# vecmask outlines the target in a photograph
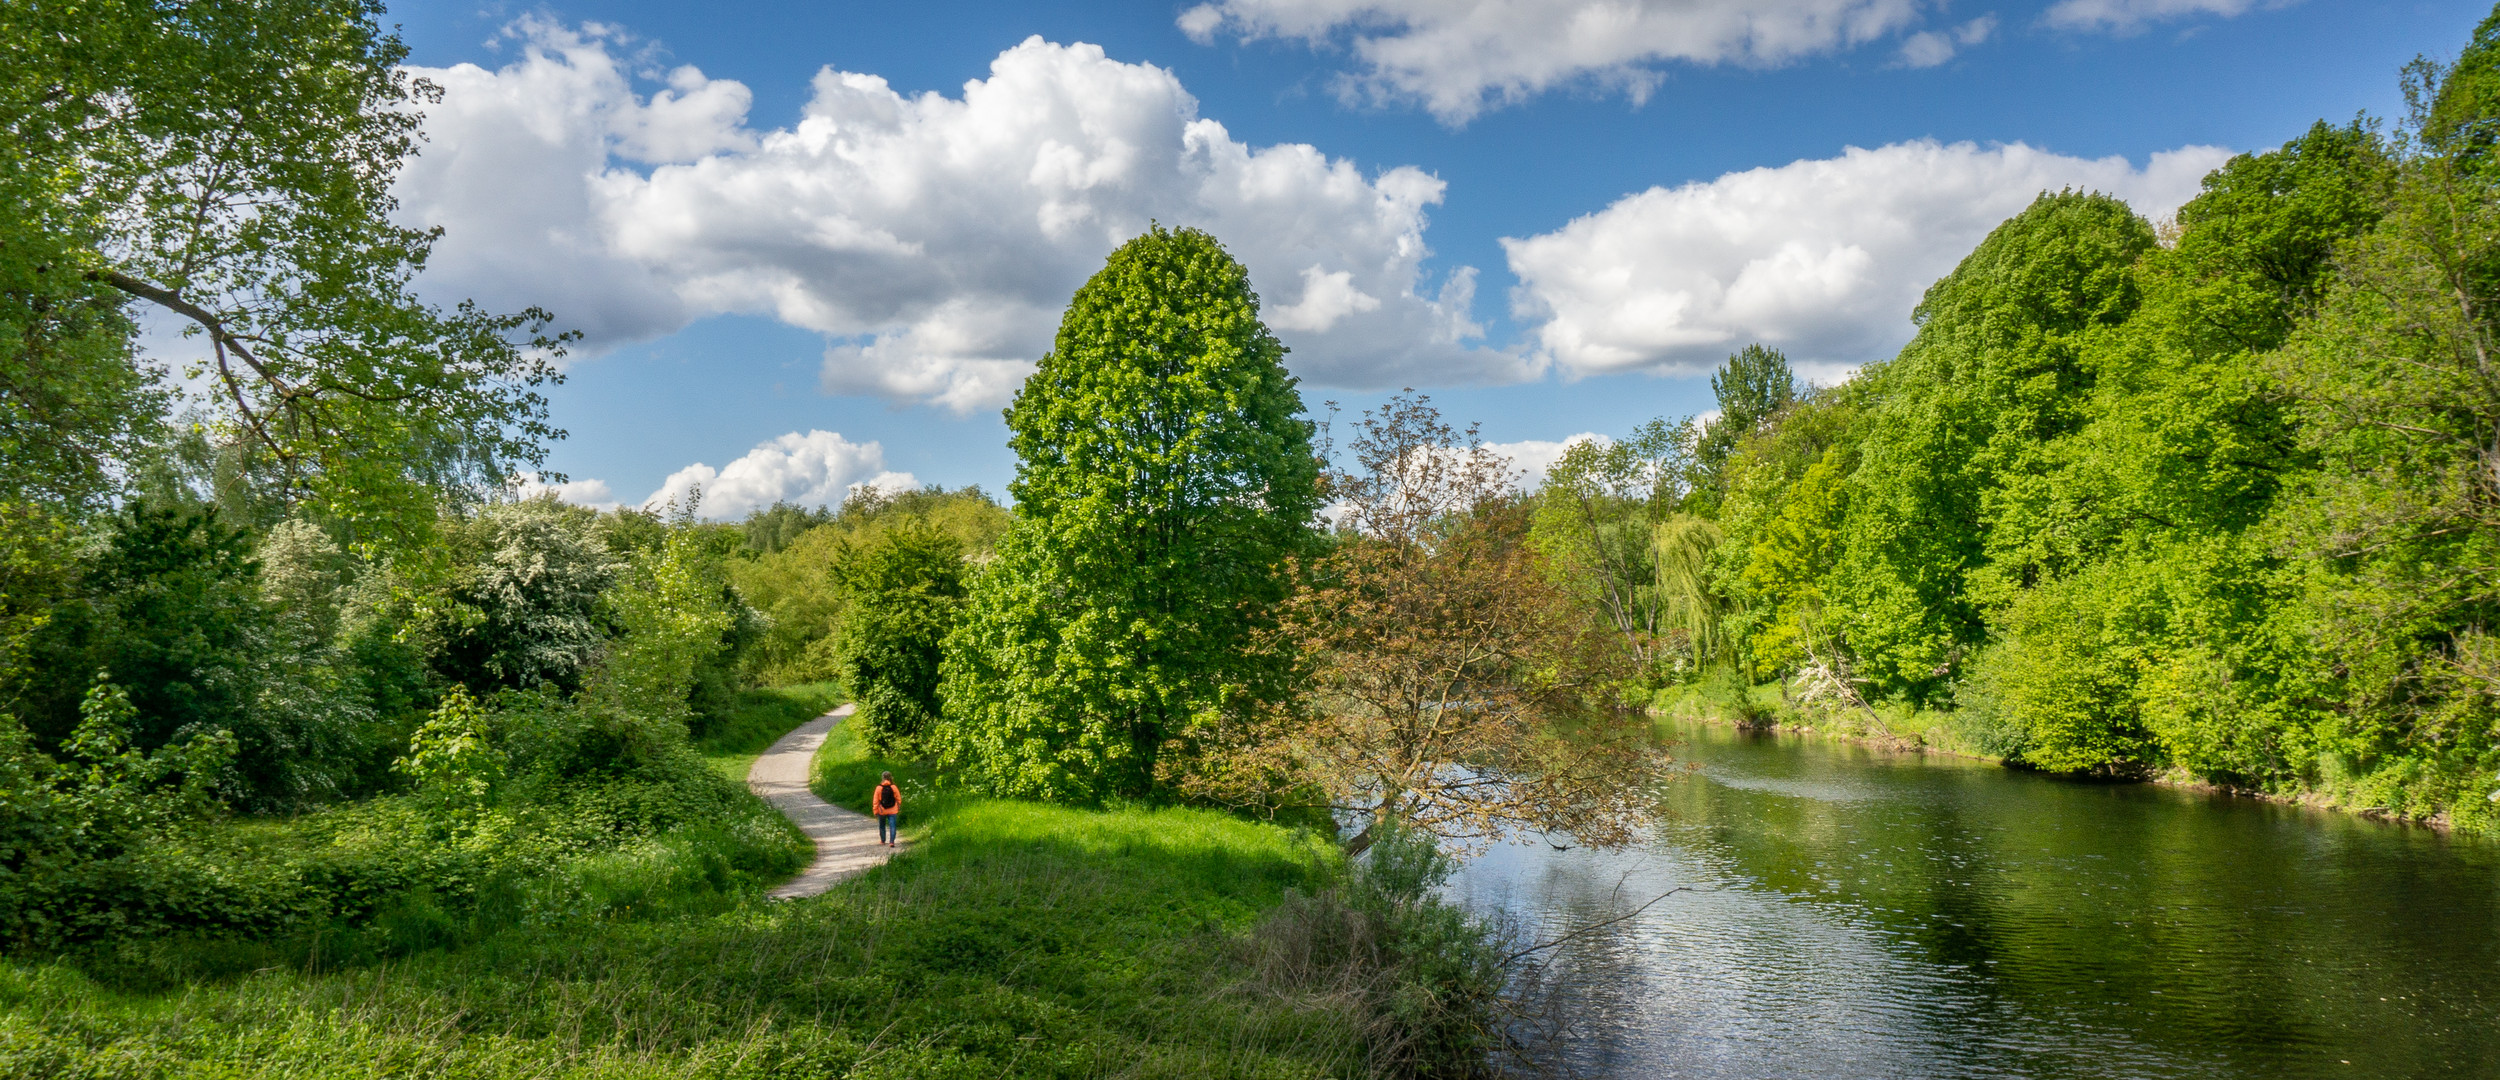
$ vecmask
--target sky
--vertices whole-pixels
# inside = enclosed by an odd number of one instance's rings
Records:
[[[420,287],[435,302],[545,308],[580,337],[550,398],[563,498],[629,506],[700,487],[705,516],[734,518],[778,500],[836,505],[853,484],[979,486],[1001,496],[1015,469],[1000,412],[1042,354],[1066,300],[1112,249],[1153,222],[1209,229],[1245,264],[1314,416],[1357,413],[1410,386],[1535,471],[1567,442],[1711,410],[1708,372],[1748,342],[1780,348],[1807,378],[1829,384],[1907,342],[1916,298],[1992,228],[2046,190],[2103,190],[2159,222],[2232,154],[2277,147],[2315,122],[2401,116],[2398,70],[2414,56],[2453,57],[2489,7],[2451,0],[1218,0],[1177,3],[690,4],[584,0],[537,6],[435,0],[391,6],[413,73],[442,91],[425,109],[425,146],[395,182],[404,223],[444,229]]]

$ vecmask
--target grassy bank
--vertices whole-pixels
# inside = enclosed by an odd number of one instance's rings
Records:
[[[1366,925],[1360,910],[1308,899],[1347,879],[1331,845],[1313,836],[1185,808],[1088,810],[925,794],[915,786],[909,809],[916,845],[907,857],[812,901],[774,904],[759,895],[773,875],[733,872],[691,834],[626,845],[548,872],[583,903],[532,907],[522,919],[446,924],[432,941],[352,955],[238,955],[210,964],[202,941],[121,942],[123,953],[156,953],[154,964],[97,963],[98,956],[0,959],[0,1076],[191,1077],[240,1075],[696,1077],[949,1076],[1354,1076],[1385,1066],[1380,987],[1314,956],[1361,952],[1312,928]],[[837,795],[865,799],[858,777],[885,767],[842,738],[820,762]],[[748,733],[706,741],[715,770],[770,741],[764,702]],[[823,702],[790,694],[783,715],[805,719]],[[1396,935],[1368,935],[1373,955]]]
[[[1799,700],[1780,683],[1752,685],[1715,681],[1673,687],[1652,699],[1650,710],[1675,719],[1821,735],[1888,749],[1940,753],[2000,762],[2003,756],[1990,750],[1988,733],[1969,730],[1954,712],[1916,708],[1905,704]]]

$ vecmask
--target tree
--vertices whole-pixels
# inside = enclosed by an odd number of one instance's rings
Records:
[[[2335,251],[2378,221],[2389,164],[2377,137],[2360,126],[2317,125],[2274,151],[2238,156],[2205,178],[2200,195],[2180,210],[2166,246],[2145,252],[2133,269],[2141,299],[2133,316],[2086,341],[2078,359],[2089,382],[2077,429],[2044,445],[2037,478],[2001,491],[1987,523],[1991,567],[1977,578],[2005,601],[1989,616],[1995,642],[1969,666],[1973,730],[1987,733],[1991,751],[2053,769],[2140,771],[2170,764],[2223,783],[2260,788],[2280,785],[2318,760],[2319,704],[2340,695],[2300,626],[2303,586],[2271,521],[2306,488],[2317,458],[2301,446],[2298,418],[2268,359],[2330,289]]]
[[[1606,705],[1605,688],[1622,673],[1623,652],[1534,558],[1508,463],[1469,431],[1461,438],[1422,398],[1400,397],[1364,417],[1352,445],[1360,470],[1331,476],[1354,536],[1311,565],[1306,586],[1285,604],[1277,633],[1305,658],[1311,673],[1302,693],[1230,728],[1185,787],[1207,797],[1274,810],[1313,798],[1332,811],[1361,814],[1370,824],[1346,845],[1359,853],[1388,822],[1417,828],[1446,842],[1478,844],[1514,829],[1561,831],[1597,845],[1623,843],[1639,827],[1662,759],[1646,746],[1642,725]]]
[[[1013,516],[974,485],[950,492],[934,486],[916,491],[890,492],[864,487],[853,490],[830,520],[797,533],[778,548],[729,562],[724,569],[745,599],[766,615],[767,623],[745,660],[751,677],[772,686],[842,677],[841,632],[854,597],[843,581],[847,566],[895,529],[926,529],[951,539],[964,559],[986,562]]]
[[[752,511],[742,525],[747,549],[754,553],[771,554],[784,550],[800,536],[810,530],[832,522],[835,514],[821,505],[812,510],[784,500],[775,502],[771,507]]]
[[[184,322],[206,347],[200,368],[218,438],[246,449],[252,477],[284,505],[306,504],[363,543],[424,536],[440,491],[487,491],[543,459],[542,441],[556,437],[536,387],[553,379],[563,339],[544,334],[545,312],[491,316],[466,303],[448,312],[416,299],[410,287],[436,234],[394,225],[391,181],[416,144],[417,106],[434,93],[396,67],[406,50],[376,25],[383,6],[371,0],[106,1],[88,4],[20,3],[0,8],[0,125],[13,149],[0,160],[0,191],[13,209],[0,229],[0,320],[15,330],[0,347],[0,384],[38,389],[0,399],[0,434],[11,462],[60,462],[76,480],[49,494],[70,499],[95,486],[90,474],[155,416],[148,374],[132,368],[130,305],[147,305]]]
[[[2425,92],[2415,94],[2415,128],[2426,147],[2454,157],[2454,163],[2478,169],[2488,167],[2489,148],[2500,135],[2500,83],[2500,6],[2479,23],[2470,41],[2453,65],[2444,67],[2426,59],[2417,59],[2406,71],[2407,82]]]
[[[595,729],[619,760],[645,763],[683,745],[697,717],[691,700],[705,669],[719,657],[739,619],[734,596],[720,575],[718,558],[698,531],[675,527],[658,549],[637,553],[607,597],[622,633],[603,650],[602,663],[589,674],[581,696],[589,705]]]
[[[1561,581],[1603,609],[1621,638],[1637,670],[1647,671],[1654,663],[1667,618],[1656,580],[1654,529],[1691,491],[1695,430],[1690,420],[1674,425],[1655,419],[1626,438],[1590,440],[1571,445],[1550,469],[1536,497],[1530,541]]]
[[[1719,406],[1719,415],[1702,434],[1693,452],[1698,480],[1693,487],[1693,495],[1705,504],[1695,508],[1706,513],[1714,510],[1726,491],[1725,464],[1737,444],[1798,397],[1799,387],[1785,355],[1754,343],[1731,355],[1712,377],[1712,387]]]
[[[1990,519],[2049,471],[2044,446],[2077,428],[2093,382],[2081,359],[2087,339],[2130,318],[2141,299],[2132,266],[2155,243],[2152,229],[2121,201],[2100,194],[2050,193],[1996,229],[1951,273],[1930,287],[1917,310],[1918,334],[1899,356],[1873,373],[1876,398],[1854,479],[1835,601],[1846,611],[1842,629],[1865,674],[1884,692],[1923,701],[1940,692],[1964,656],[1987,640],[1987,615],[2043,570],[2019,545],[2037,533],[2027,530],[1990,531]]]
[[[2500,184],[2476,162],[2454,151],[2419,154],[2406,162],[2378,226],[2342,248],[2337,273],[2316,314],[2293,333],[2269,366],[2292,397],[2304,448],[2318,457],[2309,496],[2283,523],[2314,562],[2319,636],[2350,675],[2346,745],[2357,766],[2396,748],[2425,760],[2415,809],[2454,808],[2488,818],[2489,808],[2473,799],[2500,766],[2500,652],[2487,630],[2500,622],[2500,221]]]
[[[46,751],[57,749],[76,727],[95,672],[102,671],[134,709],[123,732],[139,753],[219,732],[229,733],[235,749],[230,773],[217,778],[235,802],[251,810],[291,809],[337,796],[364,755],[361,727],[368,713],[352,695],[334,692],[338,673],[323,668],[319,651],[292,637],[262,597],[254,537],[226,523],[214,508],[163,508],[135,502],[115,518],[110,536],[75,565],[74,581],[51,604],[44,623],[27,641],[27,661],[0,698],[0,710],[16,714]]]
[[[837,649],[845,681],[859,707],[853,721],[880,754],[915,747],[942,710],[938,695],[944,642],[955,621],[965,591],[962,547],[953,537],[916,521],[878,534],[841,569],[852,600]]]
[[[992,563],[974,582],[964,621],[949,640],[945,697],[949,715],[936,742],[977,784],[1000,792],[1079,800],[1149,791],[1168,756],[1187,756],[1190,735],[1220,716],[1284,696],[1287,659],[1259,646],[1270,608],[1289,591],[1284,562],[1310,547],[1319,500],[1312,432],[1277,340],[1260,321],[1245,270],[1206,233],[1157,227],[1122,246],[1073,297],[1053,346],[1005,414],[1019,465],[1011,490],[1018,512]]]
[[[445,526],[447,566],[421,568],[442,576],[440,587],[412,589],[421,598],[404,635],[424,644],[433,667],[447,683],[466,685],[476,693],[548,683],[575,690],[615,628],[601,598],[629,564],[612,550],[595,525],[595,513],[545,497],[488,505]]]

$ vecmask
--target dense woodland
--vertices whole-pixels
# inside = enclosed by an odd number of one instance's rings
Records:
[[[2491,148],[2500,115],[2500,21],[2486,21],[2454,66],[2419,61],[2403,76],[2412,113],[2393,131],[2372,120],[2318,125],[2275,150],[2234,158],[2173,219],[2151,223],[2116,200],[2090,192],[2051,192],[1999,228],[1923,297],[1910,345],[1834,387],[1801,387],[1776,353],[1749,347],[1715,378],[1722,415],[1704,430],[1666,426],[1573,453],[1540,494],[1540,545],[1648,659],[1655,695],[1758,723],[1781,719],[1983,753],[2053,772],[2175,777],[2489,829],[2500,797],[2500,656],[2488,631],[2500,608],[2500,368],[2494,364],[2500,213]]]
[[[434,237],[392,225],[389,185],[435,89],[407,81],[373,4],[277,0],[227,4],[10,5],[0,21],[0,120],[19,152],[0,157],[0,464],[0,947],[150,984],[274,964],[355,964],[522,928],[731,909],[804,861],[804,844],[733,779],[765,741],[841,698],[855,699],[858,754],[977,807],[1202,808],[1186,829],[1257,849],[1268,908],[1288,881],[1339,891],[1283,904],[1304,975],[1318,927],[1370,926],[1369,1018],[1345,1028],[1376,1070],[1461,1071],[1490,1045],[1478,1012],[1503,976],[1480,931],[1426,896],[1449,851],[1531,831],[1615,844],[1638,836],[1669,765],[1643,711],[1690,710],[1920,742],[2058,773],[2180,778],[2489,830],[2500,817],[2500,366],[2500,13],[2454,64],[2409,68],[2407,118],[2328,124],[2226,165],[2169,221],[2091,191],[2045,193],[1927,291],[1908,347],[1833,387],[1802,386],[1777,350],[1742,348],[1714,376],[1720,411],[1573,448],[1531,492],[1508,462],[1410,392],[1354,419],[1316,423],[1241,266],[1207,233],[1155,227],[1109,255],[1005,416],[1019,467],[1005,506],[979,490],[857,491],[837,509],[780,505],[727,524],[690,505],[598,511],[519,494],[545,456],[561,314],[434,307],[410,291]],[[202,360],[170,373],[137,353],[141,318],[180,319]],[[1363,893],[1346,857],[1398,881]],[[1205,885],[1236,929],[1248,900]]]

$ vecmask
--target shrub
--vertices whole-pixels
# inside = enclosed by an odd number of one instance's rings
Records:
[[[880,755],[916,745],[939,713],[940,667],[945,639],[954,624],[965,589],[961,544],[952,537],[922,524],[913,523],[879,533],[852,557],[842,576],[854,599],[837,647],[844,677],[860,705],[853,721]]]

